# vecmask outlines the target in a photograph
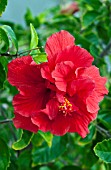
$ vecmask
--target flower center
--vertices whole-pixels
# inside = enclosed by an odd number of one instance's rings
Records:
[[[62,103],[59,107],[59,111],[62,111],[66,117],[67,113],[69,115],[71,115],[71,112],[75,111],[73,110],[73,106],[72,105],[67,98],[64,98],[64,103]]]

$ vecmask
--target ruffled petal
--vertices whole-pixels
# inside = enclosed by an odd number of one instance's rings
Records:
[[[74,45],[75,38],[68,32],[63,30],[54,34],[48,38],[46,43],[45,50],[48,56],[48,60],[52,59],[54,55],[64,50],[67,46],[71,46]]]
[[[101,101],[106,93],[107,94],[108,94],[108,90],[106,89],[105,84],[107,80],[105,77],[101,77],[99,73],[99,69],[97,67],[93,66],[92,66],[88,68],[87,68],[83,71],[84,72],[80,74],[83,76],[85,76],[91,78],[95,83],[95,90],[96,94],[98,97],[98,101]]]
[[[55,80],[55,84],[58,89],[62,91],[66,92],[67,84],[68,81],[72,79],[73,79],[74,74],[73,67],[74,69],[74,64],[70,61],[66,61],[56,64],[55,69],[52,73],[52,76]]]
[[[76,92],[78,95],[78,96],[84,100],[85,99],[90,95],[95,87],[95,83],[90,79],[88,78],[85,78],[81,79],[74,80],[69,84],[68,88],[68,92],[70,96],[73,96]]]
[[[41,78],[41,74],[39,66],[36,64],[32,64],[32,60],[31,56],[23,56],[25,57],[17,58],[11,61],[8,65],[8,81],[9,81],[11,85],[18,87],[26,85],[36,87],[37,84],[44,81],[42,77]]]
[[[53,83],[54,81],[54,79],[52,77],[50,68],[48,64],[50,63],[44,63],[43,65],[42,63],[41,72],[42,77],[48,80]]]
[[[45,132],[49,131],[53,134],[56,135],[61,136],[67,133],[70,127],[70,123],[67,118],[67,117],[60,113],[60,115],[58,112],[58,114],[55,118],[51,120],[52,119],[49,119],[48,115],[41,111],[40,113],[34,114],[34,115],[31,120],[32,120],[33,123],[39,127],[39,130],[41,130]]]
[[[40,109],[44,109],[46,104],[49,99],[49,93],[51,92],[45,91],[44,86],[40,85],[40,87],[38,88],[33,88],[28,86],[26,87],[27,86],[23,87],[25,86],[20,87],[20,94],[15,95],[14,99],[13,100],[13,104],[15,112],[19,112],[20,115],[27,117],[31,116],[35,111],[39,111]]]
[[[35,112],[31,119],[34,124],[39,127],[39,130],[42,130],[44,132],[50,131],[51,127],[51,121],[48,117],[47,115],[42,112],[37,113]]]
[[[56,63],[59,63],[65,61],[72,61],[75,66],[75,68],[82,67],[87,67],[91,66],[92,63],[94,59],[86,49],[85,51],[85,49],[75,45],[71,46],[73,47],[68,47],[62,52],[57,56]]]
[[[41,110],[46,114],[47,114],[50,120],[52,120],[57,116],[59,109],[58,110],[59,105],[58,101],[56,99],[52,99],[47,103],[46,108],[47,109]]]
[[[32,122],[30,117],[26,117],[22,116],[19,114],[15,112],[14,115],[15,113],[15,118],[13,120],[14,125],[16,128],[20,128],[31,131],[31,132],[35,132],[35,134],[38,130],[38,126],[37,126],[34,124]]]

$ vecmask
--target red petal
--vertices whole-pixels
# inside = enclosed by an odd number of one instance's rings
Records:
[[[67,133],[70,127],[70,123],[67,118],[68,117],[61,114],[60,114],[55,118],[57,119],[54,119],[53,123],[52,121],[51,129],[51,133],[55,135],[61,136]]]
[[[32,58],[30,56],[26,56],[24,57],[18,58],[11,61],[8,65],[8,81],[14,86],[19,87],[25,85],[35,86],[36,88],[36,86],[39,82],[43,82],[44,81],[42,77],[41,76],[40,69],[39,69],[37,64],[32,64]]]
[[[86,104],[88,112],[93,113],[97,112],[99,110],[98,101],[98,97],[96,93],[94,91],[86,100]]]
[[[81,79],[75,80],[72,82],[71,83],[68,88],[68,93],[71,95],[69,96],[73,96],[76,92],[80,98],[85,99],[90,95],[95,87],[95,83],[90,79],[88,78],[85,78]]]
[[[44,113],[48,115],[49,119],[51,120],[55,118],[57,116],[59,108],[58,110],[58,108],[59,104],[56,99],[52,99],[47,103],[46,107],[47,108],[43,110]]]
[[[86,104],[82,101],[80,97],[77,96],[79,95],[75,95],[75,98],[74,95],[71,99],[70,97],[71,102],[72,102],[77,106],[79,110],[75,112],[72,113],[72,116],[68,117],[70,118],[69,122],[70,120],[70,128],[68,132],[76,132],[84,138],[89,131],[88,130],[88,126],[90,122],[96,118],[97,112],[93,113],[88,112],[86,106]]]
[[[39,130],[43,130],[41,131],[45,132],[49,131],[51,126],[51,122],[47,115],[42,112],[38,112],[40,113],[35,113],[31,119],[34,124],[39,127]]]
[[[108,94],[108,90],[106,89],[105,84],[107,80],[105,77],[101,77],[99,73],[99,69],[97,67],[93,66],[90,67],[85,69],[83,74],[80,75],[84,76],[87,76],[92,79],[95,83],[95,91],[98,97],[99,101],[101,101],[104,95],[107,94]]]
[[[69,121],[71,121],[70,124],[71,124],[70,128],[68,132],[74,133],[75,132],[79,134],[82,138],[85,138],[87,134],[88,132],[89,134],[88,126],[89,125],[85,124],[84,120],[82,120],[84,119],[78,116],[73,116],[71,120]]]
[[[35,114],[32,118],[32,122],[39,127],[39,130],[41,130],[45,132],[47,131],[51,131],[52,134],[56,135],[61,136],[67,133],[70,127],[70,123],[67,118],[68,117],[63,116],[65,115],[59,114],[55,119],[51,120],[49,119],[47,115],[42,112]]]
[[[70,61],[66,61],[56,64],[55,69],[52,73],[52,77],[55,78],[55,83],[58,89],[62,91],[66,92],[67,83],[68,79],[71,79],[71,74],[73,74],[74,70],[73,72],[74,64]]]
[[[37,126],[34,124],[32,122],[30,117],[26,117],[22,116],[17,113],[15,113],[15,119],[14,117],[13,122],[16,128],[20,128],[31,131],[31,132],[35,132],[35,134],[38,130],[38,126]]]
[[[45,50],[48,56],[48,60],[52,59],[54,55],[64,50],[67,46],[71,46],[74,45],[74,39],[75,41],[74,37],[68,32],[63,30],[54,34],[48,38],[46,43]]]
[[[76,107],[77,106],[79,108],[79,112],[77,111],[79,113],[81,113],[81,118],[83,113],[84,116],[88,111],[87,117],[89,113],[90,117],[93,116],[94,113],[97,113],[98,109],[99,109],[98,104],[98,100],[97,95],[96,97],[93,90],[92,94],[92,95],[91,94],[88,98],[87,96],[85,103],[84,100],[79,96],[77,95],[79,94],[75,94],[72,98],[71,96],[70,99],[71,103],[74,103]],[[92,96],[94,97],[94,100],[91,99],[90,101],[90,96]],[[91,120],[93,120],[92,118]]]
[[[66,48],[66,49],[57,56],[56,63],[59,63],[65,61],[72,61],[74,65],[76,68],[81,67],[87,67],[91,66],[92,63],[94,59],[93,58],[88,51],[83,48],[74,45],[74,46]]]
[[[89,132],[88,127],[89,123],[96,118],[97,113],[95,113],[91,114],[86,111],[82,112],[79,113],[75,112],[72,116],[71,118],[70,116],[70,128],[68,132],[77,132],[82,138],[86,137],[86,136]]]
[[[41,73],[42,77],[48,80],[53,83],[54,81],[54,80],[51,75],[51,71],[48,65],[48,63],[44,63],[43,65],[42,63]]]
[[[47,91],[45,92],[44,86],[40,84],[40,87],[38,88],[34,88],[27,86],[20,87],[21,93],[22,94],[18,94],[14,97],[13,102],[13,104],[15,112],[19,112],[20,115],[27,117],[31,116],[34,112],[39,110],[45,108],[46,103],[49,97],[49,93]]]

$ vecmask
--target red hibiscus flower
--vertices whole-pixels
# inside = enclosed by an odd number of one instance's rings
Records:
[[[63,135],[68,132],[76,132],[83,137],[85,137],[89,131],[88,130],[88,126],[90,122],[96,118],[99,108],[98,104],[108,92],[105,87],[106,78],[100,76],[98,68],[92,65],[93,57],[84,49],[78,46],[74,45],[74,37],[66,31],[61,31],[54,34],[47,39],[45,50],[46,50],[48,62],[38,65],[31,60],[33,59],[29,56],[13,60],[8,66],[8,78],[9,82],[19,90],[19,94],[16,95],[13,100],[14,111],[15,113],[14,124],[17,128],[21,128],[29,130],[35,132],[39,129],[45,132],[48,131],[56,135]]]

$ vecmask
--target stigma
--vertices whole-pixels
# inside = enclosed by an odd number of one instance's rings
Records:
[[[64,102],[63,103],[59,105],[59,111],[62,112],[66,117],[67,113],[69,115],[71,115],[71,112],[73,112],[73,107],[69,100],[68,99],[64,97]]]

